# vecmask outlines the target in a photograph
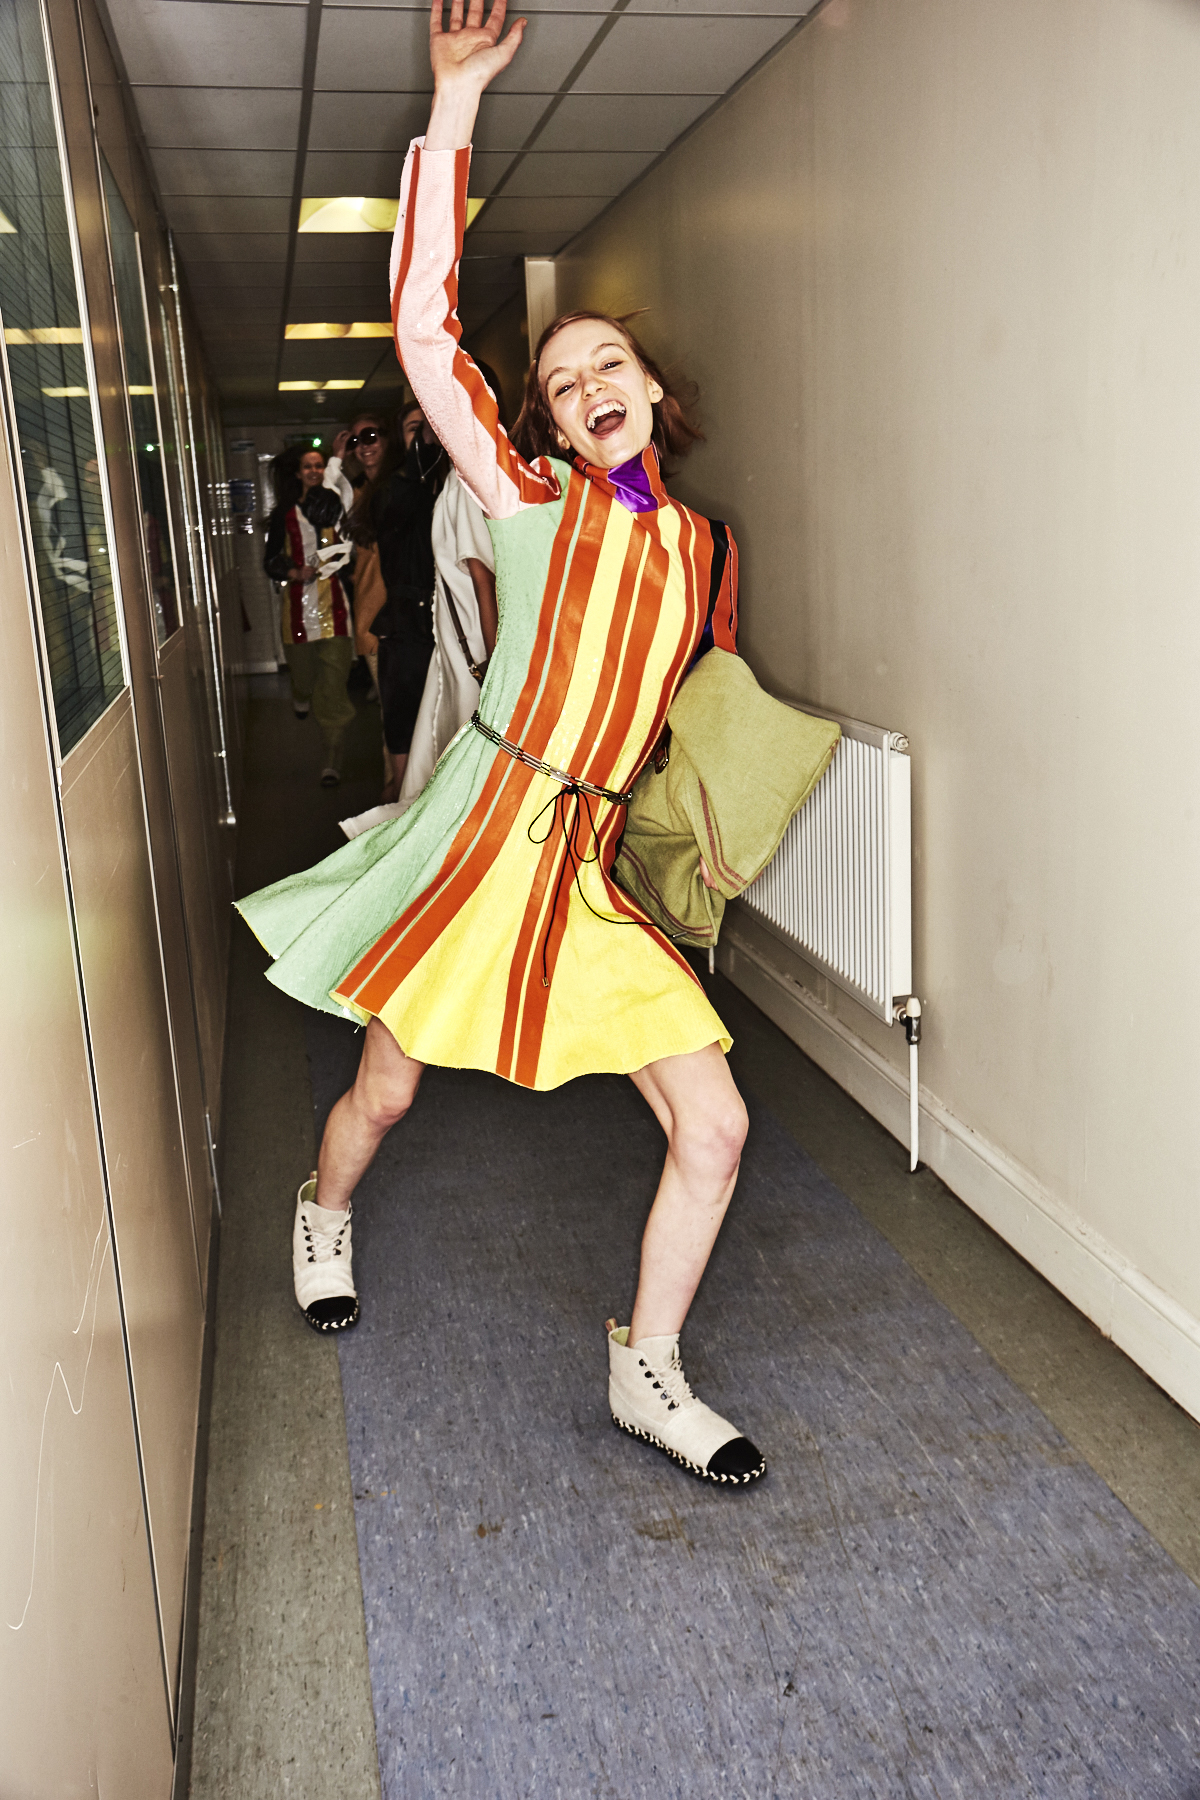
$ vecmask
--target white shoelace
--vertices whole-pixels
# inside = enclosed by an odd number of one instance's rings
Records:
[[[666,1369],[652,1369],[646,1364],[648,1372],[653,1375],[655,1388],[661,1391],[671,1411],[690,1403],[694,1403],[695,1399],[684,1372],[678,1349],[676,1349],[673,1359]]]
[[[350,1215],[348,1211],[344,1216],[343,1223],[333,1232],[327,1232],[316,1227],[312,1222],[308,1221],[307,1239],[312,1262],[321,1263],[329,1261],[340,1255],[341,1240],[346,1227],[350,1220]]]

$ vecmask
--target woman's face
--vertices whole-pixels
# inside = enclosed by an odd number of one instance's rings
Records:
[[[583,319],[562,327],[545,346],[539,360],[539,376],[563,449],[570,448],[598,467],[615,468],[641,454],[650,442],[654,423],[652,406],[663,398],[663,388],[644,371],[627,342],[602,320]]]
[[[322,484],[325,471],[325,459],[321,452],[312,450],[305,453],[300,460],[299,473],[302,490],[307,491]]]
[[[386,433],[382,432],[374,420],[365,418],[355,422],[351,436],[357,440],[351,453],[357,460],[368,479],[372,479],[378,469],[386,448]],[[364,433],[371,441],[362,441]]]

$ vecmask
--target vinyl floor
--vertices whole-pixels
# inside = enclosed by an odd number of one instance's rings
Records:
[[[539,1096],[472,1072],[430,1071],[411,1115],[391,1136],[356,1197],[355,1252],[364,1319],[338,1345],[380,1769],[384,1800],[717,1800],[951,1799],[1200,1800],[1200,1592],[1080,1455],[761,1103],[755,1104],[739,1193],[683,1338],[694,1386],[765,1449],[771,1473],[750,1492],[711,1491],[608,1421],[603,1319],[629,1313],[639,1236],[663,1150],[657,1124],[627,1081],[595,1076]],[[305,1025],[317,1122],[354,1075],[360,1040],[349,1024],[309,1014]]]

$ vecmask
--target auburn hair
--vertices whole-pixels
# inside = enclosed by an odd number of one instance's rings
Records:
[[[522,408],[513,431],[513,444],[527,462],[544,455],[562,457],[564,453],[539,374],[540,358],[548,342],[562,329],[577,322],[592,320],[614,329],[626,343],[646,374],[663,389],[663,400],[652,404],[654,423],[651,438],[661,457],[684,457],[704,435],[690,416],[697,398],[694,383],[666,373],[648,353],[630,329],[627,320],[639,316],[637,312],[618,316],[583,309],[557,316],[540,335],[526,379]]]

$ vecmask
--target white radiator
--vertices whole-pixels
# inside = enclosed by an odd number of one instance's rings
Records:
[[[904,1022],[910,1050],[910,1165],[917,1166],[917,1048],[921,1005],[912,994],[911,817],[909,745],[904,735],[842,716],[804,702],[802,710],[839,722],[843,735],[828,770],[804,807],[792,821],[772,862],[742,896],[742,903],[780,939],[884,1023]]]

